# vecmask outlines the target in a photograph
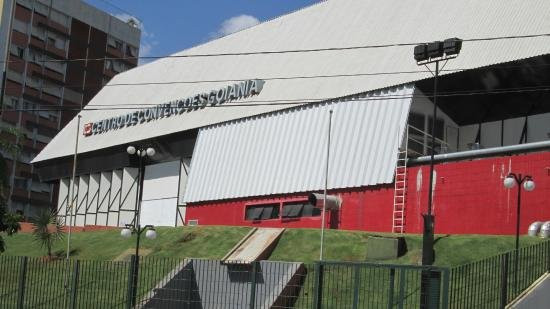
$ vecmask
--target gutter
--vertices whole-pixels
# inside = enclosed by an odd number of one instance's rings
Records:
[[[434,161],[439,163],[444,162],[460,160],[471,159],[502,155],[509,155],[519,153],[524,153],[550,149],[550,141],[546,141],[538,142],[491,148],[450,153],[446,154],[439,154],[434,156]],[[423,157],[414,158],[407,160],[407,166],[412,165],[418,165],[428,163],[430,162],[430,156],[421,156]]]

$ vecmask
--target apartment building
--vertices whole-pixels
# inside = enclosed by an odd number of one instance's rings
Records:
[[[29,163],[48,143],[99,91],[113,76],[136,66],[141,32],[135,21],[126,22],[81,1],[71,0],[5,0],[0,2],[1,15],[0,26],[0,54],[3,60],[0,66],[3,74],[2,87],[2,104],[0,120],[1,127],[16,127],[20,134],[13,135],[3,131],[1,138],[20,145],[20,153],[14,158],[8,154],[4,154],[7,159],[11,187],[8,208],[31,218],[41,207],[54,207],[57,200],[54,185],[40,182],[34,169]]]

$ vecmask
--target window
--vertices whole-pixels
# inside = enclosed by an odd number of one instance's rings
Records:
[[[14,187],[21,189],[23,189],[27,190],[28,188],[28,181],[27,179],[19,178],[15,178],[14,181]]]
[[[321,214],[321,210],[315,207],[309,203],[304,201],[305,202],[291,202],[283,204],[283,209],[282,218],[288,218],[307,217],[318,216]]]
[[[277,203],[272,204],[257,205],[247,206],[245,213],[245,220],[250,220],[254,221],[258,220],[279,219],[279,209],[280,205]]]
[[[24,53],[25,49],[16,45],[13,45],[13,43],[10,47],[10,54],[16,56],[20,58],[22,58],[24,57]]]
[[[121,41],[115,40],[115,49],[120,50],[118,51],[122,51],[123,47],[123,43]]]
[[[116,47],[116,41],[112,36],[108,36],[107,41],[108,46],[114,48]]]
[[[12,19],[13,23],[12,28],[17,31],[22,33],[27,34],[28,29],[28,25],[27,23],[16,18]]]
[[[423,131],[424,129],[425,116],[423,114],[417,113],[410,113],[409,118],[409,125],[419,130]]]
[[[38,52],[31,49],[29,49],[28,56],[28,60],[37,64],[40,65],[42,64],[42,58],[43,60],[42,54],[41,54]]]
[[[51,46],[56,46],[56,42],[55,38],[49,37],[47,39],[47,44]]]
[[[69,25],[69,17],[66,15],[62,13],[55,10],[51,10],[50,15],[50,19],[64,26],[64,27],[68,27]]]
[[[40,27],[32,27],[32,36],[42,41],[45,39],[46,33],[45,29],[44,29]]]
[[[18,106],[18,98],[13,98],[13,97],[9,100],[11,101],[5,102],[7,103],[6,105],[11,108],[16,109]]]
[[[26,85],[29,87],[37,89],[41,87],[41,80],[35,77],[28,76],[26,81]]]
[[[408,123],[410,127],[409,130],[409,135],[408,148],[412,151],[417,155],[421,155],[424,154],[424,140],[425,134],[424,130],[425,126],[425,115],[418,113],[410,113]]]
[[[34,11],[39,14],[44,16],[44,17],[48,16],[49,11],[49,7],[44,4],[35,1]]]
[[[136,48],[130,45],[126,45],[126,55],[128,55],[134,57],[136,56],[137,52]]]
[[[439,139],[443,140],[444,136],[444,122],[443,120],[438,118],[435,124],[435,137]],[[432,126],[433,124],[432,117],[429,117],[428,120],[428,132],[431,136],[432,130]]]

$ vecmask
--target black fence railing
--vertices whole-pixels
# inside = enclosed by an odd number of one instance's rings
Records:
[[[50,261],[38,258],[20,257],[0,257],[0,308],[419,308],[421,302],[427,308],[447,308],[449,271],[443,268],[365,263],[328,262],[310,264],[262,261],[246,265],[224,265],[220,261],[193,259],[182,260],[150,258],[141,258],[138,262],[134,257],[129,261],[100,261],[62,260]]]
[[[536,280],[550,269],[550,240],[532,246],[520,248],[517,252],[512,251],[476,262],[459,266],[451,269],[449,308],[503,308],[515,299]]]
[[[550,242],[544,242],[533,246],[521,248],[517,253],[513,251],[476,262],[450,269],[420,266],[341,262],[319,262],[312,264],[264,261],[248,264],[226,265],[217,260],[144,258],[118,261],[47,260],[39,258],[0,256],[0,308],[226,308],[435,308],[503,308],[550,268]]]

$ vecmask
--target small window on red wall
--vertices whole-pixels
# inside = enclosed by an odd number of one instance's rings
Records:
[[[272,203],[274,204],[255,205],[246,207],[245,219],[254,221],[258,220],[279,219],[279,203]]]
[[[315,207],[311,204],[305,201],[301,202],[292,202],[284,203],[283,205],[282,218],[288,218],[307,217],[318,216],[321,214],[321,210]]]

